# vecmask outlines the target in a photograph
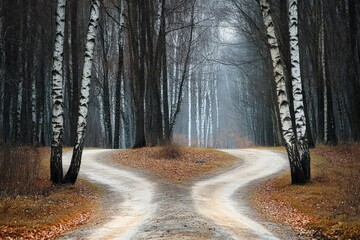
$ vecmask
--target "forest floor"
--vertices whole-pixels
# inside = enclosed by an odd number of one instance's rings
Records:
[[[105,199],[102,209],[102,220],[98,221],[65,235],[63,239],[202,239],[298,239],[295,233],[290,229],[280,225],[269,223],[266,219],[255,213],[247,202],[251,187],[250,182],[256,181],[282,170],[286,165],[286,159],[280,154],[265,150],[231,150],[219,151],[208,149],[193,149],[174,146],[115,151],[97,150],[84,151],[82,168],[85,179],[103,184],[105,195],[113,194]],[[111,171],[101,165],[106,165],[112,168],[118,174],[106,174]],[[239,196],[243,201],[236,201]]]
[[[100,203],[101,190],[83,180],[79,180],[76,185],[55,187],[50,182],[49,170],[50,148],[38,148],[39,170],[36,182],[36,190],[27,194],[18,195],[0,194],[0,239],[52,239],[57,237],[68,231],[90,222],[96,218]],[[21,184],[25,184],[25,180],[17,179]],[[15,151],[22,151],[21,146]],[[23,161],[29,161],[29,156]]]
[[[269,218],[281,224],[290,224],[302,237],[310,239],[360,239],[360,144],[354,144],[352,145],[344,145],[335,147],[331,146],[318,146],[311,151],[312,169],[312,179],[311,183],[301,186],[295,186],[290,184],[290,174],[287,172],[278,177],[273,178],[259,184],[255,189],[252,200],[265,217]],[[276,149],[285,152],[281,147]]]
[[[209,149],[186,148],[175,146],[160,147],[129,150],[85,150],[80,175],[81,179],[75,186],[53,187],[49,181],[49,148],[40,148],[41,166],[38,182],[41,192],[28,196],[0,196],[0,239],[51,239],[59,237],[79,239],[97,239],[121,236],[119,239],[164,239],[235,239],[239,238],[294,239],[359,239],[360,233],[360,185],[360,170],[359,166],[360,144],[335,147],[320,146],[312,151],[312,182],[304,186],[291,186],[288,172],[269,179],[269,175],[288,168],[285,154],[274,153],[274,151],[285,151],[281,148],[218,151]],[[69,164],[71,153],[64,153],[64,166]]]

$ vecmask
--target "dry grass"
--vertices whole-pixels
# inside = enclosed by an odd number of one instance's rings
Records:
[[[312,182],[304,186],[294,186],[290,184],[290,175],[287,173],[266,182],[257,189],[253,199],[265,214],[282,223],[288,223],[294,227],[300,234],[309,238],[324,239],[360,239],[360,222],[359,207],[360,201],[359,186],[360,164],[359,159],[360,147],[359,143],[351,146],[341,146],[337,147],[319,146],[312,153]]]
[[[143,170],[177,183],[181,183],[185,184],[190,182],[192,180],[201,176],[215,171],[221,168],[225,168],[230,166],[236,162],[236,158],[228,154],[218,151],[210,149],[192,148],[188,148],[177,146],[167,146],[163,147],[158,147],[137,149],[117,151],[110,156],[110,158],[122,165]]]
[[[39,172],[40,163],[38,150],[35,148],[24,146],[19,146],[13,147],[8,144],[0,144],[0,195],[4,195],[7,196],[12,195],[12,196],[28,194],[37,194],[37,192],[41,188],[37,185],[37,181]]]
[[[37,156],[39,160],[39,167],[37,177],[34,185],[35,189],[31,191],[30,195],[3,194],[0,198],[0,239],[53,239],[63,233],[89,221],[94,217],[98,208],[99,200],[99,191],[92,186],[85,182],[79,181],[75,186],[68,186],[56,187],[52,186],[49,180],[49,164],[50,152],[49,148],[41,148],[36,150],[36,154],[27,155],[31,157]]]

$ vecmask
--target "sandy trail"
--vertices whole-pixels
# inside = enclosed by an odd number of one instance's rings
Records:
[[[244,150],[223,150],[243,160],[242,164],[235,168],[214,177],[195,183],[192,189],[192,197],[194,202],[194,206],[197,212],[201,215],[212,221],[231,234],[235,239],[279,239],[271,232],[261,223],[254,218],[251,210],[245,202],[239,201],[239,194],[247,195],[249,184],[253,181],[260,179],[280,171],[287,166],[287,162],[283,155],[275,152],[263,150],[246,149]]]
[[[115,167],[101,162],[102,155],[107,152],[112,150],[86,150],[83,152],[82,163],[79,177],[84,178],[97,185],[101,185],[105,189],[108,201],[104,209],[107,221],[87,229],[71,233],[64,239],[130,239],[137,231],[139,227],[152,217],[158,206],[152,202],[155,185],[148,180],[137,175],[137,174],[124,170]],[[64,164],[69,165],[71,154],[64,154]]]
[[[223,150],[238,157],[242,160],[236,167],[213,175],[202,181],[197,182],[193,186],[179,185],[162,180],[154,175],[143,175],[133,170],[128,171],[120,169],[118,165],[113,164],[104,158],[110,150],[84,150],[80,176],[101,187],[105,190],[105,196],[101,213],[104,217],[87,227],[73,231],[60,239],[177,239],[278,239],[298,239],[293,232],[285,227],[268,222],[253,211],[246,198],[253,184],[260,179],[280,171],[287,166],[287,162],[282,154],[261,150],[247,149],[249,150]],[[71,154],[64,154],[65,165],[69,164]]]

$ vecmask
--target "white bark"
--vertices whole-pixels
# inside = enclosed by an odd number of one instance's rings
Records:
[[[64,40],[65,18],[65,8],[66,0],[58,0],[57,6],[56,19],[56,34],[54,51],[53,60],[52,83],[52,139],[52,146],[56,147],[61,144],[63,131],[63,68],[63,58]]]
[[[306,121],[304,109],[303,95],[300,66],[300,57],[298,35],[298,13],[297,0],[289,0],[289,25],[290,43],[291,65],[292,84],[293,100],[295,118],[296,136],[298,140],[302,140],[305,138],[306,128]]]
[[[295,59],[299,57],[298,45],[294,36],[297,35],[297,25],[293,22],[298,20],[296,15],[294,18],[294,11],[298,9],[294,8],[294,1],[289,0],[290,25],[291,47],[292,70],[294,89],[294,97],[295,111],[298,111],[296,119],[297,124],[296,129],[299,129],[299,134],[303,137],[300,139],[296,139],[290,113],[289,100],[286,90],[285,77],[283,66],[283,62],[280,53],[273,21],[270,12],[269,0],[260,0],[260,4],[262,12],[263,18],[267,33],[267,39],[270,46],[270,51],[273,65],[273,69],[275,80],[282,132],[285,142],[286,149],[288,153],[290,163],[292,183],[295,184],[302,184],[307,183],[310,179],[310,158],[308,148],[304,137],[305,133],[305,117],[301,116],[301,111],[304,111],[302,104],[302,94],[300,74],[300,69],[298,60]]]
[[[285,141],[290,146],[295,137],[292,125],[289,103],[289,99],[287,95],[286,88],[284,72],[278,43],[276,35],[273,21],[270,12],[270,8],[268,0],[260,0],[260,4],[262,12],[263,18],[267,33],[267,39],[270,46],[270,50],[272,61],[275,80],[277,95],[277,97],[280,114],[281,123],[283,136]]]
[[[85,132],[87,124],[86,120],[88,113],[88,106],[90,91],[90,85],[92,66],[94,50],[95,43],[96,33],[99,17],[99,8],[100,4],[99,0],[92,0],[92,3],[90,15],[90,21],[88,27],[87,40],[85,48],[85,56],[82,76],[81,83],[80,100],[78,121],[77,126],[77,136],[75,146],[77,148],[82,144],[85,136]]]

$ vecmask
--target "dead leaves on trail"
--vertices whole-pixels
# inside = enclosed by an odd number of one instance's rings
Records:
[[[126,150],[118,151],[111,154],[110,158],[122,165],[147,171],[177,183],[186,183],[202,175],[216,171],[217,169],[226,167],[236,162],[236,158],[226,153],[210,149],[192,148],[188,148],[170,145],[172,146],[146,148]]]

